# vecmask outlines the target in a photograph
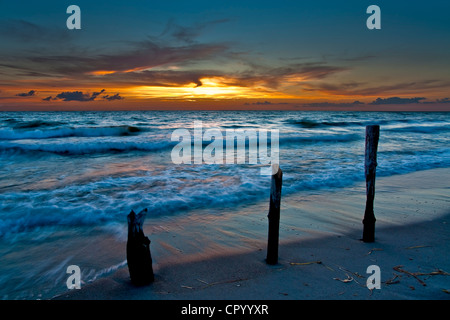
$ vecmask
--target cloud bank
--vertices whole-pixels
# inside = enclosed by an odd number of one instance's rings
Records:
[[[35,90],[31,90],[28,92],[24,93],[20,93],[16,94],[16,96],[23,97],[25,97],[34,96],[36,92]]]

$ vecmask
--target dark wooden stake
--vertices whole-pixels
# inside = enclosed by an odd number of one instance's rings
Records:
[[[127,255],[127,261],[132,283],[136,285],[144,285],[149,284],[154,281],[154,275],[152,267],[152,260],[150,250],[150,239],[143,234],[143,226],[147,209],[143,209],[138,215],[132,210],[127,217],[128,223],[128,228]]]
[[[278,264],[278,255],[279,233],[280,209],[281,198],[282,182],[282,172],[278,165],[274,165],[272,168],[271,186],[270,197],[270,204],[268,216],[269,223],[268,232],[268,243],[266,263],[272,265]]]
[[[379,125],[371,125],[366,127],[365,154],[365,166],[366,188],[366,205],[363,223],[364,226],[363,231],[363,236],[362,241],[367,242],[375,242],[375,222],[374,207],[375,187],[375,183],[377,160],[377,152],[380,129]]]

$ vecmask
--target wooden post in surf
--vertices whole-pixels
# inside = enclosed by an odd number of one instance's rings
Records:
[[[270,203],[268,217],[269,222],[268,233],[268,243],[266,263],[272,265],[278,264],[278,255],[279,233],[280,209],[281,198],[282,182],[282,172],[278,165],[276,164],[272,166],[271,188],[270,193]]]
[[[377,152],[380,129],[379,125],[370,125],[366,127],[365,154],[365,166],[366,188],[366,205],[363,223],[363,236],[362,241],[367,242],[375,242],[375,222],[374,207],[375,187],[375,183],[377,160]]]
[[[133,209],[127,217],[128,223],[128,238],[126,250],[128,267],[132,283],[136,285],[144,285],[149,284],[154,281],[154,275],[152,267],[152,260],[150,250],[150,239],[143,234],[143,226],[147,209],[145,209],[136,215]]]

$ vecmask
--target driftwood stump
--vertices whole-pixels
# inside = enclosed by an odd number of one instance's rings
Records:
[[[268,235],[268,244],[266,262],[267,264],[274,265],[278,263],[279,230],[280,212],[281,195],[282,183],[282,172],[278,165],[274,165],[272,168],[271,186],[270,195],[270,203],[268,217],[269,222]]]
[[[138,215],[132,210],[127,217],[128,223],[128,238],[126,252],[127,250],[127,261],[131,280],[134,285],[144,285],[149,284],[154,281],[154,275],[152,267],[152,260],[150,250],[150,239],[143,234],[143,226],[147,209],[143,209]]]
[[[374,213],[375,184],[377,161],[377,152],[380,129],[379,125],[371,125],[366,127],[365,156],[365,166],[366,188],[366,205],[363,223],[364,226],[363,231],[363,236],[362,241],[367,242],[375,242],[375,223],[376,219]]]

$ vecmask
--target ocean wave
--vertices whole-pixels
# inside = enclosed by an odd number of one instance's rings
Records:
[[[247,203],[252,203],[267,198],[270,187],[270,180],[265,176],[260,175],[259,166],[245,165],[184,165],[167,167],[156,174],[132,176],[127,177],[97,176],[88,182],[84,181],[52,189],[28,191],[28,190],[0,193],[0,238],[10,235],[20,234],[50,228],[86,226],[103,226],[116,223],[126,223],[126,216],[132,208],[149,208],[149,218],[181,214],[193,210],[210,208],[214,210],[228,209]],[[324,189],[345,187],[364,180],[363,162],[345,162],[331,157],[305,171],[301,163],[282,163],[285,176],[283,183],[283,194],[287,195],[299,192]],[[380,152],[377,171],[377,176],[388,176],[435,168],[450,166],[450,155],[447,149],[442,149],[408,155],[391,152]]]
[[[285,122],[288,124],[308,129],[322,127],[338,127],[357,126],[361,126],[365,124],[363,122],[355,121],[317,121],[308,119],[296,120],[290,119]]]
[[[397,132],[408,132],[412,133],[433,134],[437,134],[443,132],[449,132],[450,130],[450,126],[449,124],[446,124],[442,125],[423,125],[407,126],[399,127],[383,128],[384,131]]]
[[[5,122],[4,123],[11,127],[15,129],[26,129],[44,127],[54,127],[58,126],[65,125],[68,123],[63,121],[35,120],[31,120],[25,121],[18,119],[12,118],[8,118],[1,121]]]
[[[0,151],[7,152],[13,151],[24,152],[45,152],[59,154],[74,155],[117,152],[140,151],[156,151],[166,149],[174,145],[171,141],[152,141],[148,142],[132,141],[124,141],[96,140],[94,141],[60,142],[39,144],[33,143],[10,142],[0,141]]]
[[[74,128],[68,127],[44,130],[39,129],[37,130],[17,130],[9,128],[0,130],[0,140],[12,140],[35,139],[66,138],[64,137],[104,137],[125,136],[135,134],[143,130],[139,127],[123,125],[124,126],[96,127],[76,127]]]
[[[34,231],[41,231],[48,228],[52,229],[72,227],[117,225],[117,223],[126,224],[126,216],[131,209],[148,208],[148,218],[178,214],[191,210],[202,208],[229,208],[241,203],[250,202],[260,198],[269,185],[269,180],[261,186],[260,176],[248,177],[243,181],[236,179],[235,175],[224,177],[215,177],[216,173],[210,172],[210,177],[205,187],[199,188],[199,183],[204,180],[198,178],[198,167],[189,166],[190,172],[181,172],[175,169],[167,171],[163,176],[143,176],[120,178],[112,178],[105,176],[98,180],[82,184],[75,184],[51,190],[43,190],[0,193],[0,238],[18,234],[24,234]],[[224,179],[233,181],[225,191],[222,185]]]
[[[59,154],[74,155],[119,152],[146,151],[158,151],[173,148],[178,142],[171,141],[169,137],[165,139],[161,139],[161,137],[148,137],[156,140],[150,141],[143,138],[131,140],[132,139],[122,140],[120,138],[112,139],[107,139],[99,135],[101,132],[95,131],[95,136],[77,136],[70,140],[69,139],[47,140],[38,142],[33,139],[17,139],[17,141],[0,140],[0,151],[5,152],[45,152]],[[318,134],[314,135],[288,135],[279,137],[279,143],[280,147],[298,144],[331,143],[341,142],[341,143],[357,141],[362,138],[357,134]],[[225,133],[222,138],[224,152],[228,146]],[[202,140],[203,149],[214,141],[208,140]],[[267,141],[268,148],[272,145],[272,137],[268,134]],[[245,148],[249,148],[249,135],[245,139]],[[191,147],[194,148],[194,140],[192,135],[192,142]],[[118,132],[117,127],[113,127],[113,132]],[[258,144],[259,146],[259,136],[255,135]],[[237,148],[237,143],[234,141],[234,148]],[[105,134],[111,134],[111,132],[105,132]],[[129,130],[128,127],[122,130]]]
[[[356,119],[348,121],[328,120],[317,120],[304,118],[299,120],[295,119],[288,119],[284,121],[284,123],[298,127],[308,129],[320,128],[335,127],[364,127],[367,125],[376,124],[382,126],[388,126],[398,124],[411,124],[411,128],[417,127],[413,125],[416,123],[420,129],[420,121],[418,124],[417,120],[411,119],[373,119],[369,118],[365,119]],[[434,119],[436,120],[427,121],[427,123],[440,122],[443,120],[438,119]]]
[[[280,137],[280,145],[288,144],[303,143],[310,143],[333,142],[350,142],[357,141],[361,139],[360,135],[353,133],[349,133],[347,134],[323,134],[307,136],[292,136]]]
[[[280,133],[278,140],[280,146],[286,146],[298,144],[313,143],[320,143],[351,142],[361,139],[361,137],[357,134],[348,133],[322,134],[307,135],[303,134],[297,135],[292,135]],[[273,138],[272,133],[269,134],[270,130],[266,137],[266,142],[269,148],[271,146]],[[246,137],[244,133],[245,141],[245,147],[248,148],[250,143],[250,139],[251,135],[247,134]],[[223,141],[223,150],[227,149],[227,137],[224,133],[222,137]],[[202,147],[206,147],[213,142],[209,140],[202,140]],[[256,142],[259,146],[260,142],[260,137],[257,130],[255,132]],[[234,142],[234,146],[236,147],[236,142],[237,138]]]

